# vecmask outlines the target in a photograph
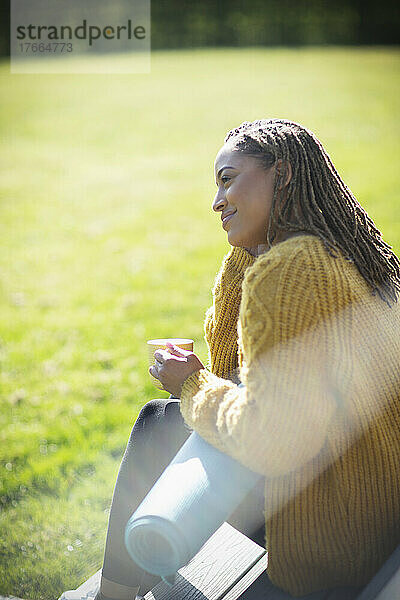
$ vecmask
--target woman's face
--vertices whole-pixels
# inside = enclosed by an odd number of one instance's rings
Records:
[[[218,190],[212,205],[214,211],[221,213],[222,225],[223,229],[227,231],[229,243],[233,246],[252,247],[266,243],[266,237],[273,195],[275,172],[275,165],[267,170],[254,158],[234,149],[228,141],[218,152],[215,162],[215,178]]]

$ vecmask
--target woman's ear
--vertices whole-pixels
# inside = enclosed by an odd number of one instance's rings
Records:
[[[286,167],[286,176],[285,181],[283,185],[278,187],[281,190],[288,185],[292,177],[292,169],[291,165],[289,161],[285,161],[285,163],[282,159],[278,159],[275,164],[276,174],[280,174],[285,172],[285,165]]]

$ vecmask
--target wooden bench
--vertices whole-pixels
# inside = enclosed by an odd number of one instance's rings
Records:
[[[192,560],[178,571],[172,586],[162,581],[145,595],[145,600],[238,600],[267,568],[268,556],[265,549],[251,540],[227,523],[224,523],[204,545]],[[345,600],[400,600],[400,545],[362,591],[352,597],[347,594]],[[82,599],[99,582],[101,574],[100,570],[76,590],[81,593]],[[343,600],[344,596],[335,590],[322,593],[317,600]],[[246,600],[267,600],[268,596],[253,594],[249,589],[249,598],[246,593]]]
[[[224,523],[206,543],[189,563],[180,569],[175,577],[175,582],[171,587],[167,583],[161,582],[145,595],[145,600],[222,600],[237,600],[241,595],[267,567],[267,555],[266,550],[251,540],[227,523]]]
[[[145,600],[221,600],[236,600],[258,577],[267,568],[267,554],[265,549],[251,540],[227,523],[224,523],[204,545],[192,560],[178,571],[172,586],[162,581],[145,595]],[[93,589],[100,580],[101,569],[76,590],[84,597]]]

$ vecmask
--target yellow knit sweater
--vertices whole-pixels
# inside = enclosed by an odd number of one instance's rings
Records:
[[[206,313],[205,329],[211,371],[203,368],[186,379],[182,387],[181,412],[186,422],[210,443],[265,477],[266,546],[269,554],[268,575],[274,584],[296,596],[321,589],[344,585],[363,585],[368,581],[400,541],[400,320],[400,302],[390,306],[372,292],[353,263],[344,259],[340,251],[338,258],[331,257],[319,238],[308,234],[290,238],[255,258],[242,248],[234,247],[227,255],[217,276],[213,292],[213,305]],[[240,378],[245,387],[236,385]]]

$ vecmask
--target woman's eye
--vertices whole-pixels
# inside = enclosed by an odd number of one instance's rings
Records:
[[[222,182],[225,183],[227,182],[225,180],[229,181],[230,179],[230,177],[226,176],[222,176],[221,179]]]

